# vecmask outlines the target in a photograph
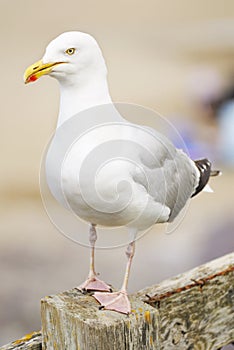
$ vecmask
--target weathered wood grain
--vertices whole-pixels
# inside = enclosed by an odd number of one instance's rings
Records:
[[[136,350],[146,349],[153,350],[157,349],[164,350],[217,350],[228,344],[234,342],[234,252],[154,286],[145,289],[130,297],[132,306],[132,314],[128,316],[109,311],[99,310],[99,305],[91,295],[84,295],[75,289],[53,296],[46,297],[42,301],[42,324],[43,342],[40,333],[35,332],[11,344],[0,348],[0,350],[53,350]]]
[[[183,274],[163,282],[158,285],[144,289],[136,294],[141,300],[144,300],[159,311],[159,337],[160,349],[172,350],[179,349],[200,349],[209,350],[218,349],[234,341],[234,254],[230,254],[208,263]]]
[[[158,311],[145,303],[138,300],[134,297],[131,298],[132,310],[132,314],[128,316],[114,312],[99,310],[99,305],[95,299],[89,295],[84,295],[79,291],[74,289],[42,300],[42,319],[43,349],[50,350],[62,350],[66,349],[73,350],[113,350],[132,349],[145,350],[157,348],[158,340]]]
[[[42,339],[41,332],[34,332],[24,336],[24,337],[0,348],[0,350],[41,350],[42,348]]]

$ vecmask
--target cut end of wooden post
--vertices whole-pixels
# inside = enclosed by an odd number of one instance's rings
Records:
[[[99,303],[90,295],[85,295],[76,289],[73,289],[57,295],[45,297],[42,301],[42,321],[43,349],[50,350],[62,350],[67,349],[92,350],[97,349],[97,343],[100,350],[117,350],[126,349],[126,344],[132,344],[132,349],[144,350],[156,348],[158,341],[158,311],[150,306],[134,297],[130,297],[132,311],[130,315],[121,314],[113,311],[103,310],[99,310]]]

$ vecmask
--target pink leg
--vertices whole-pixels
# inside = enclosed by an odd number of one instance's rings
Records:
[[[135,241],[132,241],[128,246],[126,252],[126,253],[128,260],[125,274],[123,284],[121,288],[118,292],[108,293],[103,293],[95,292],[93,296],[101,305],[100,308],[101,309],[111,310],[126,314],[129,314],[131,311],[131,307],[130,302],[128,298],[127,292],[127,288],[129,277],[130,270],[135,250]]]
[[[94,261],[95,245],[97,238],[96,228],[94,227],[97,225],[92,224],[90,227],[89,238],[91,250],[90,257],[90,268],[88,277],[85,282],[84,282],[77,288],[81,290],[81,291],[84,290],[89,291],[87,290],[111,292],[111,287],[103,281],[98,278],[96,272],[95,273]]]

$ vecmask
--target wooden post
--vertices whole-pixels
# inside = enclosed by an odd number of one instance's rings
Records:
[[[37,350],[41,349],[48,350],[139,350],[143,349],[156,350],[188,350],[192,349],[217,350],[226,345],[234,342],[234,253],[232,253],[154,286],[145,289],[131,296],[132,313],[128,316],[109,311],[99,310],[99,305],[91,295],[84,295],[75,289],[53,296],[45,297],[42,301],[42,331],[43,341],[41,341],[39,333],[34,333],[6,346],[0,348],[0,350]]]
[[[29,334],[28,334],[21,338],[7,345],[1,347],[0,350],[42,350],[42,337],[41,332],[34,332]]]
[[[135,295],[142,300],[144,300],[157,309],[159,313],[160,324],[158,329],[159,335],[160,350],[181,349],[201,349],[208,350],[219,349],[226,345],[234,342],[234,252],[221,258],[217,259],[171,279],[141,291]],[[147,299],[145,295],[149,296]]]
[[[145,350],[157,348],[158,340],[158,310],[143,302],[135,298],[134,296],[130,298],[132,309],[132,314],[128,316],[110,311],[99,310],[99,305],[97,301],[89,295],[84,295],[79,291],[74,289],[42,300],[42,319],[43,349],[50,350],[62,350],[66,349],[73,350],[113,350],[132,349]]]
[[[234,341],[234,254],[230,254],[155,286],[143,290],[131,297],[132,314],[128,316],[109,311],[99,310],[99,305],[90,295],[84,295],[75,289],[42,300],[42,319],[43,349],[50,350],[78,349],[83,350],[117,350],[132,349],[137,350],[146,349],[206,349],[204,350],[215,349]]]

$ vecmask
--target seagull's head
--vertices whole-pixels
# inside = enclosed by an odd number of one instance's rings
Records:
[[[43,75],[49,75],[55,78],[61,83],[72,84],[76,81],[81,81],[89,76],[95,76],[99,74],[106,76],[106,66],[100,49],[95,39],[89,34],[73,31],[75,32],[66,32],[62,34],[49,43],[42,59],[38,61],[26,69],[24,76],[25,83],[29,83],[35,81]]]

